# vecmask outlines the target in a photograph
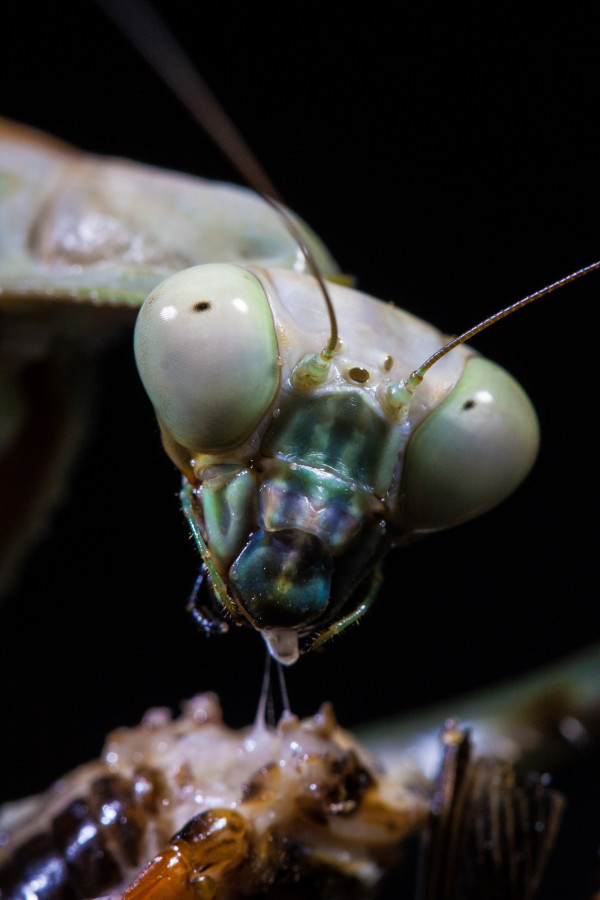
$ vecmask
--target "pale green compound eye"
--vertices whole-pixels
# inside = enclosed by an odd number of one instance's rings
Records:
[[[168,278],[155,289],[142,306],[137,320],[134,339],[136,362],[143,384],[163,424],[178,443],[190,450],[202,452],[218,452],[238,446],[251,434],[269,409],[279,385],[278,346],[271,309],[260,281],[247,270],[233,265],[215,264],[190,268]]]
[[[494,506],[507,497],[527,475],[536,457],[539,444],[539,428],[536,413],[528,397],[518,383],[501,367],[483,358],[470,357],[459,382],[437,409],[417,428],[408,445],[405,458],[402,487],[408,520],[414,529],[426,531],[449,527],[478,515]]]

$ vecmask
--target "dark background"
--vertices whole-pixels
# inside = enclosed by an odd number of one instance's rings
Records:
[[[392,28],[377,6],[342,20],[304,7],[274,15],[251,4],[221,11],[173,1],[158,4],[291,206],[311,224],[363,290],[399,304],[451,333],[600,256],[597,118],[600,111],[597,35],[576,12],[553,13],[541,5],[481,22],[455,8],[442,19],[425,9]],[[138,385],[128,343],[109,354],[92,435],[47,539],[33,553],[19,587],[0,610],[1,791],[5,800],[38,790],[73,765],[97,754],[108,729],[135,723],[151,705],[172,705],[200,690],[217,690],[230,723],[243,724],[254,716],[263,667],[262,641],[245,630],[210,642],[196,633],[183,609],[198,565],[176,502],[177,478],[162,452],[149,404]],[[539,409],[543,444],[535,471],[516,495],[484,519],[429,539],[390,558],[380,598],[363,623],[289,671],[291,706],[303,716],[329,698],[346,726],[441,700],[556,658],[600,635],[596,574],[597,303],[599,275],[523,312],[479,339],[475,346],[516,374]],[[5,16],[0,78],[3,114],[49,131],[83,148],[230,181],[236,176],[154,76],[93,5],[68,3],[35,16],[29,7]]]

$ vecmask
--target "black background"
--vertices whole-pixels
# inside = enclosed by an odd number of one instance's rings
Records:
[[[389,24],[378,5],[343,18],[306,7],[274,13],[251,5],[207,12],[205,5],[173,2],[158,5],[292,207],[313,226],[361,288],[456,333],[510,302],[600,256],[597,35],[578,13],[549,11],[539,4],[483,22],[455,7],[440,20],[439,11],[401,12],[401,26]],[[201,689],[219,692],[229,721],[241,725],[254,715],[263,668],[262,641],[246,630],[210,642],[195,632],[183,609],[198,566],[176,501],[177,477],[160,449],[157,431],[126,344],[109,354],[92,434],[49,536],[32,555],[18,588],[0,610],[1,796],[7,799],[41,789],[68,768],[97,754],[108,729],[136,722],[151,705],[173,705]],[[523,312],[479,339],[475,346],[513,372],[530,393],[540,415],[543,443],[537,468],[517,494],[484,519],[428,539],[390,558],[380,598],[362,624],[292,669],[288,679],[293,709],[307,715],[329,698],[346,726],[426,704],[527,670],[597,638],[600,630],[596,585],[597,275]],[[236,176],[154,76],[93,5],[68,3],[35,15],[29,7],[5,16],[0,82],[3,114],[49,131],[83,148],[230,181]]]

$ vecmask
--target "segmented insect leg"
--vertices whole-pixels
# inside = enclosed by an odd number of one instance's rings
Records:
[[[203,630],[206,635],[221,634],[228,631],[228,627],[227,623],[218,618],[206,605],[199,602],[198,598],[200,590],[204,582],[207,570],[204,564],[197,578],[191,595],[186,605],[186,609],[192,616],[197,625]]]
[[[183,511],[211,580],[213,588],[219,600],[231,615],[236,622],[239,618],[239,610],[229,595],[226,586],[213,563],[210,551],[202,535],[194,509],[193,494],[193,487],[188,484],[180,491],[180,498]]]
[[[183,829],[174,836],[166,850],[154,858],[124,893],[122,900],[212,900],[216,895],[221,881],[227,873],[243,863],[249,851],[248,826],[246,821],[238,812],[228,809],[214,809],[202,813],[190,820]]]
[[[383,578],[381,569],[378,565],[373,572],[371,578],[371,583],[367,595],[356,609],[340,620],[334,623],[307,645],[305,650],[314,649],[324,644],[333,637],[341,632],[350,625],[358,621],[369,609],[376,597],[381,585]]]

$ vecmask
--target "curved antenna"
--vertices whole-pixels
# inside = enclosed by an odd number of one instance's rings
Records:
[[[532,302],[557,290],[600,268],[600,260],[575,271],[493,314],[444,345],[432,355],[421,365],[411,373],[408,378],[396,384],[390,385],[386,391],[385,402],[386,409],[397,418],[404,418],[407,414],[410,403],[415,390],[422,381],[427,371],[454,348],[466,342],[489,327]]]
[[[419,373],[421,377],[439,360],[457,346],[466,342],[479,333],[532,302],[551,293],[556,290],[600,268],[600,260],[573,272],[568,275],[525,297],[483,320],[478,324],[447,343],[424,362],[413,374]]]
[[[327,286],[314,256],[288,210],[284,207],[282,197],[242,135],[198,71],[190,58],[155,9],[145,0],[96,0],[97,4],[168,87],[249,186],[273,208],[297,244],[320,288],[326,305],[330,322],[330,335],[327,345],[314,360],[322,358],[328,367],[338,342],[338,329],[336,316]]]

